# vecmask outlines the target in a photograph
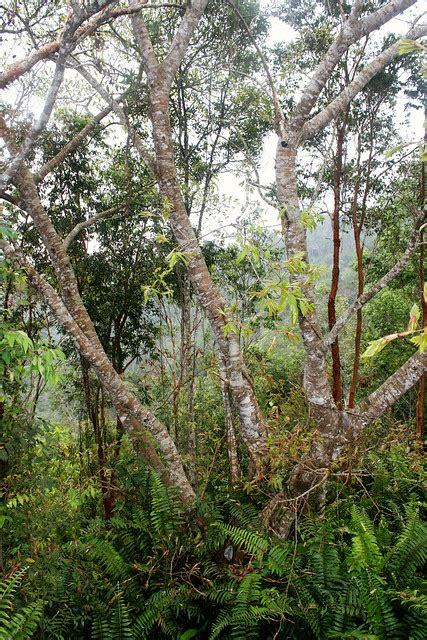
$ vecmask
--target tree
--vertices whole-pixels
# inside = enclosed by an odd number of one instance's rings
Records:
[[[306,214],[300,204],[298,177],[298,155],[305,144],[346,113],[354,99],[385,66],[399,55],[399,41],[389,44],[349,78],[325,106],[321,93],[350,49],[417,2],[413,0],[395,0],[368,6],[357,0],[350,7],[333,5],[331,14],[321,12],[327,22],[327,37],[320,44],[321,59],[297,99],[291,99],[285,109],[261,44],[255,36],[251,25],[258,3],[251,1],[212,8],[207,0],[194,0],[181,6],[153,7],[142,1],[124,5],[117,2],[74,3],[61,31],[46,18],[46,24],[57,36],[6,69],[0,79],[3,86],[23,76],[40,61],[56,54],[55,69],[42,114],[37,123],[24,132],[10,122],[10,115],[2,119],[1,132],[10,153],[1,180],[5,200],[30,214],[52,262],[60,294],[33,268],[31,258],[3,238],[0,245],[6,256],[25,270],[29,282],[38,290],[88,363],[93,367],[128,431],[146,429],[152,434],[163,457],[168,481],[178,486],[184,499],[191,501],[195,496],[172,438],[154,416],[135,399],[109,361],[80,295],[78,283],[64,244],[45,209],[36,185],[73,153],[104,117],[114,111],[145,165],[154,173],[180,254],[186,257],[191,286],[212,326],[240,426],[241,435],[259,475],[263,473],[268,455],[266,448],[267,425],[260,410],[244,361],[237,333],[225,330],[231,321],[230,312],[207,267],[198,238],[188,215],[190,179],[183,163],[184,190],[181,186],[170,113],[172,87],[178,77],[177,94],[181,101],[178,110],[175,105],[182,153],[188,157],[189,149],[183,126],[183,67],[194,33],[209,33],[209,24],[215,24],[216,11],[225,18],[228,38],[237,38],[236,44],[253,45],[268,82],[278,143],[276,157],[276,194],[282,225],[289,279],[306,357],[304,390],[317,430],[310,454],[297,466],[290,483],[290,496],[296,499],[324,486],[324,478],[333,463],[367,425],[377,418],[418,381],[426,369],[426,353],[414,354],[374,392],[348,412],[330,388],[326,354],[347,321],[405,265],[417,241],[415,232],[404,255],[376,285],[362,293],[340,319],[330,318],[331,330],[325,337],[321,332],[307,251]],[[67,67],[79,72],[107,103],[56,155],[38,169],[29,171],[30,154],[36,152],[38,139],[52,114]],[[145,436],[145,455],[158,470],[163,466],[150,439]],[[107,86],[118,86],[119,95],[111,95],[101,78],[87,69],[88,63],[110,78]],[[425,26],[416,23],[405,36],[413,41],[425,34]],[[107,55],[123,47],[125,51],[110,70]],[[212,160],[203,171],[207,196],[213,169]],[[146,144],[148,116],[151,124],[153,148]],[[137,113],[131,111],[136,97],[143,96]],[[123,65],[139,56],[129,71]],[[127,15],[122,25],[116,30],[116,20]],[[113,48],[107,35],[111,30],[115,39]],[[316,15],[315,4],[308,2],[307,7]],[[251,144],[259,132],[249,132]],[[224,114],[224,100],[218,110]],[[217,146],[212,153],[223,153]],[[418,215],[417,226],[423,221]]]

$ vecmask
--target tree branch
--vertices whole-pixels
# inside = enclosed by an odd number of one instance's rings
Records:
[[[374,392],[366,399],[359,404],[351,413],[352,416],[351,421],[353,428],[353,433],[355,436],[363,430],[363,428],[379,417],[416,384],[421,377],[427,370],[427,350],[423,353],[418,352],[411,357],[393,374]]]
[[[161,65],[163,67],[168,85],[170,87],[177,71],[183,59],[191,38],[201,18],[209,0],[193,0],[187,4],[187,8],[184,16],[180,24],[167,54]]]
[[[423,211],[418,217],[405,251],[401,257],[391,269],[374,285],[368,290],[356,299],[344,312],[337,321],[324,341],[325,346],[330,346],[335,340],[342,329],[352,316],[355,313],[384,288],[406,267],[416,247],[420,224],[425,217],[425,213]]]
[[[59,54],[56,64],[54,75],[48,93],[43,109],[38,120],[32,128],[14,157],[12,157],[6,169],[0,177],[0,191],[4,190],[19,168],[21,164],[31,150],[34,143],[37,138],[46,126],[52,113],[58,94],[59,90],[64,78],[66,60],[70,52],[70,47],[66,46]]]
[[[149,33],[145,23],[140,14],[137,13],[132,16],[132,25],[133,31],[141,56],[143,66],[147,75],[147,76],[159,67],[159,62],[155,53]]]
[[[29,71],[40,61],[48,58],[59,51],[68,25],[66,25],[56,40],[47,43],[27,56],[7,67],[4,70],[0,75],[0,88],[2,89]],[[107,19],[105,11],[108,5],[118,2],[115,0],[101,0],[103,1],[94,2],[89,6],[86,14],[79,12],[79,14],[73,16],[76,20],[75,27],[75,38],[76,44],[89,35],[92,35],[102,22]],[[94,18],[86,25],[82,26],[83,22],[98,12],[105,12]]]
[[[74,68],[82,75],[85,79],[99,94],[110,106],[111,110],[115,112],[119,119],[122,126],[132,135],[133,142],[139,153],[141,158],[150,170],[154,172],[154,160],[149,150],[147,149],[138,133],[128,120],[125,110],[108,92],[96,78],[91,74],[80,64],[76,64]]]
[[[147,435],[146,430],[152,434],[164,458],[166,465],[167,483],[178,486],[183,500],[191,503],[195,498],[194,492],[185,475],[180,457],[172,440],[166,429],[149,410],[142,406],[128,389],[112,366],[101,346],[97,347],[71,314],[55,290],[34,268],[25,258],[22,253],[4,240],[0,238],[0,248],[7,258],[11,260],[26,272],[27,278],[31,285],[37,289],[63,327],[65,331],[73,340],[84,359],[94,368],[101,383],[109,395],[125,426],[127,431],[131,436],[136,434],[142,439],[144,451],[143,455],[152,466],[164,477],[165,468]]]
[[[400,14],[406,9],[416,3],[416,0],[393,0],[373,13],[356,20],[360,8],[357,4],[356,10],[352,13],[329,48],[325,56],[316,69],[311,79],[306,86],[289,125],[289,136],[297,139],[305,119],[311,111],[330,76],[333,70],[350,46],[379,28],[395,16]]]
[[[302,137],[306,139],[311,137],[320,130],[324,128],[335,118],[344,111],[353,99],[381,69],[391,62],[399,54],[399,41],[397,41],[372,60],[348,85],[325,109],[315,116],[304,125]],[[407,33],[405,39],[415,40],[427,34],[427,25],[421,25]]]
[[[43,301],[47,303],[54,315],[59,321],[67,335],[71,337],[77,348],[86,359],[88,353],[93,352],[93,346],[88,338],[71,315],[58,294],[52,287],[25,258],[22,253],[4,240],[0,238],[0,248],[6,257],[21,268],[25,272],[28,281],[39,293]],[[160,474],[164,475],[164,466],[150,441],[144,431],[139,427],[139,435],[142,435],[144,446],[144,455],[150,463]],[[102,383],[108,385],[104,375],[102,375],[102,367],[97,367],[96,364],[91,363],[98,372]],[[138,427],[137,423],[133,422],[133,428]]]
[[[241,21],[252,43],[255,48],[263,66],[270,88],[272,96],[277,133],[282,139],[285,135],[283,129],[285,118],[280,102],[275,83],[273,78],[267,61],[262,51],[252,33],[244,17],[241,13],[233,0],[227,0]]]
[[[64,161],[66,157],[75,151],[80,144],[112,110],[112,106],[108,106],[92,118],[84,128],[71,140],[52,158],[43,165],[37,172],[33,174],[36,184],[40,182],[50,173]]]
[[[63,243],[65,251],[68,251],[70,244],[81,231],[91,226],[101,219],[107,218],[123,210],[123,206],[116,206],[111,208],[104,211],[98,213],[88,219],[77,224],[64,239]]]

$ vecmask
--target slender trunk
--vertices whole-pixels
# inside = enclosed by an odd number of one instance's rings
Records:
[[[337,128],[336,160],[334,188],[334,205],[332,217],[333,239],[333,260],[331,285],[328,302],[328,318],[329,330],[331,330],[336,322],[336,299],[338,291],[340,270],[340,222],[341,200],[341,186],[343,162],[343,148],[346,125],[346,120]],[[342,410],[342,391],[341,364],[339,342],[337,337],[331,346],[332,366],[332,373],[333,383],[332,387],[333,397],[338,410]]]
[[[196,429],[194,409],[195,381],[196,369],[196,348],[194,343],[193,345],[191,359],[191,369],[189,369],[189,376],[190,376],[187,387],[187,440],[187,447],[190,461],[189,468],[189,476],[193,486],[197,486],[197,446]]]
[[[98,471],[101,495],[105,520],[111,519],[113,505],[109,495],[109,485],[106,470],[106,456],[101,424],[100,422],[99,401],[101,390],[99,382],[95,400],[93,403],[90,385],[89,367],[86,361],[82,357],[80,358],[81,364],[82,378],[86,408],[89,419],[92,425],[97,455]]]
[[[186,441],[185,443],[189,459],[188,468],[188,474],[193,486],[196,486],[197,481],[196,472],[196,438],[194,418],[194,394],[195,342],[192,330],[191,315],[191,286],[188,278],[188,274],[184,271],[181,275],[180,281],[181,295],[181,352],[180,356],[181,364],[181,384],[186,393]]]
[[[236,435],[234,429],[232,411],[232,407],[230,401],[228,382],[226,378],[227,372],[224,364],[220,359],[220,367],[221,387],[224,410],[224,414],[227,437],[227,449],[231,484],[233,487],[237,485],[241,477],[241,473],[238,459]]]
[[[359,139],[357,163],[357,175],[354,193],[352,212],[352,219],[357,265],[357,277],[358,283],[357,298],[363,295],[364,289],[363,255],[364,251],[361,240],[361,236],[365,219],[368,193],[370,188],[370,177],[372,158],[374,146],[373,134],[374,116],[371,116],[370,121],[369,154],[366,165],[367,169],[365,185],[360,211],[360,217],[358,214],[358,203],[361,181],[361,156],[360,139]],[[354,344],[354,355],[352,375],[349,392],[348,405],[350,409],[354,408],[359,375],[363,321],[363,309],[359,308],[356,315],[356,326]]]
[[[425,373],[420,379],[419,384],[417,402],[417,415],[416,438],[417,443],[422,446],[424,441],[425,427],[427,416],[427,399]],[[422,227],[420,234],[419,267],[420,298],[422,313],[422,327],[427,326],[427,302],[424,291],[425,283],[425,251],[424,247],[425,227]],[[426,176],[426,163],[423,161],[421,171],[421,184],[420,193],[421,207],[425,210],[426,205],[425,198]],[[427,128],[425,131],[425,140],[427,140]]]
[[[237,335],[231,333],[224,336],[224,327],[227,321],[225,309],[226,305],[207,268],[201,249],[185,208],[177,177],[172,139],[172,134],[169,116],[169,102],[167,85],[162,76],[163,72],[161,67],[154,72],[148,72],[149,88],[149,100],[154,142],[156,153],[156,169],[159,188],[171,209],[170,214],[171,225],[180,250],[186,252],[189,257],[188,269],[190,281],[211,324],[221,354],[227,364],[231,392],[241,426],[242,436],[256,467],[260,472],[265,462],[265,444],[266,426],[261,415],[252,385],[246,372]]]

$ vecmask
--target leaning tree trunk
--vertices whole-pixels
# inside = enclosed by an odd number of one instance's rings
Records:
[[[48,252],[60,286],[63,301],[50,285],[26,262],[25,258],[4,241],[0,241],[6,256],[20,264],[27,274],[28,278],[45,300],[68,334],[74,341],[80,353],[95,371],[128,432],[135,435],[135,426],[138,425],[141,436],[145,441],[144,451],[148,460],[159,470],[165,469],[143,429],[147,429],[153,436],[165,460],[167,481],[178,487],[184,500],[191,501],[194,497],[194,492],[185,474],[180,457],[168,432],[152,414],[142,406],[132,393],[128,390],[106,355],[89,315],[80,297],[75,275],[61,239],[58,235],[40,200],[33,176],[27,168],[23,166],[15,179],[23,208],[29,212]]]
[[[265,443],[266,427],[259,408],[252,385],[246,372],[240,348],[238,336],[234,333],[224,334],[224,328],[227,321],[226,305],[209,272],[195,233],[186,211],[176,171],[169,112],[169,93],[167,85],[162,77],[162,68],[157,68],[155,72],[148,70],[150,111],[156,156],[156,170],[159,187],[170,208],[170,218],[172,229],[180,250],[188,255],[188,272],[194,290],[211,324],[221,354],[226,363],[228,377],[230,381],[230,390],[239,420],[243,439],[248,449],[255,467],[260,471],[264,465],[266,450]]]

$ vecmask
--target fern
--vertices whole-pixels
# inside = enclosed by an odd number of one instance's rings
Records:
[[[385,640],[400,637],[399,631],[400,625],[395,615],[389,595],[385,588],[384,581],[374,574],[366,567],[355,580],[359,590],[364,606],[364,616],[369,625],[369,628],[380,638]]]
[[[121,593],[117,598],[116,604],[113,610],[111,621],[112,638],[120,638],[120,640],[131,640],[134,638],[130,616],[127,604],[126,605],[123,601]]]
[[[165,590],[163,591],[154,593],[144,604],[144,612],[139,616],[137,618],[134,624],[134,631],[138,634],[137,638],[146,638],[150,636],[146,635],[150,632],[159,620],[163,611],[170,603],[173,595],[171,590]]]
[[[182,514],[180,510],[180,501],[177,497],[175,488],[167,488],[153,470],[151,473],[151,501],[150,522],[155,532],[159,535],[160,539],[164,537],[168,539],[177,533],[182,524]]]
[[[252,503],[242,504],[234,500],[231,500],[229,506],[230,514],[239,526],[248,529],[252,529],[259,532],[261,522],[257,508]]]
[[[372,524],[365,512],[353,507],[351,516],[351,520],[353,531],[352,550],[350,556],[350,563],[355,569],[368,568],[375,570],[379,569],[383,563],[383,558],[380,550],[378,544]]]
[[[92,558],[98,561],[101,565],[113,579],[115,582],[126,579],[129,574],[129,567],[112,543],[106,540],[94,540],[89,550],[89,552]]]
[[[397,583],[402,584],[413,576],[417,568],[425,563],[427,556],[427,526],[421,522],[416,505],[410,503],[406,508],[406,512],[407,518],[403,530],[394,546],[391,550],[386,559],[386,568],[393,576]]]
[[[92,632],[91,636],[92,640],[114,640],[111,631],[109,623],[107,620],[97,618],[93,623],[92,628]]]
[[[267,562],[268,569],[275,575],[281,577],[289,573],[292,561],[293,545],[291,544],[282,543],[271,547],[269,551]]]
[[[27,569],[25,568],[18,571],[6,580],[0,582],[0,640],[25,640],[32,638],[40,623],[43,613],[44,604],[41,600],[37,600],[16,613],[12,613],[14,608],[13,599]]]
[[[267,539],[255,533],[242,528],[237,527],[220,523],[217,524],[219,529],[227,538],[227,536],[231,539],[233,543],[240,547],[245,551],[254,555],[258,555],[262,556],[269,548],[269,543]]]

